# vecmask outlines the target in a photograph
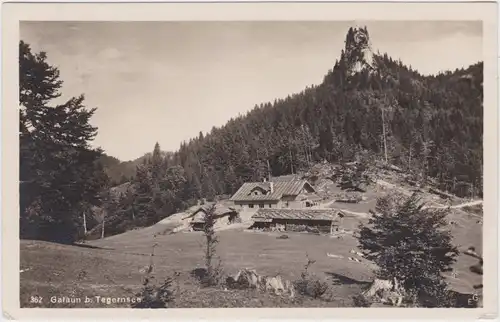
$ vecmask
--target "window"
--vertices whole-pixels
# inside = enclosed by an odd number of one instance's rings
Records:
[[[249,193],[249,195],[264,195],[268,194],[268,190],[262,187],[254,187]]]
[[[264,208],[264,204],[259,204],[259,208]]]
[[[268,208],[272,208],[272,204],[267,205],[270,207]]]
[[[249,208],[254,208],[254,205],[253,204],[249,204]]]

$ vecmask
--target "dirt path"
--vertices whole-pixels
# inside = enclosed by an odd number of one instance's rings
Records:
[[[445,209],[449,208],[454,209],[464,208],[465,207],[478,205],[483,203],[483,200],[476,200],[472,201],[464,203],[458,205],[450,206],[443,205],[439,206],[427,206],[423,208],[425,209],[429,208],[434,209]]]
[[[469,206],[473,206],[481,204],[483,204],[483,200],[476,200],[474,201],[473,201],[457,205],[450,207],[453,208],[461,208]]]

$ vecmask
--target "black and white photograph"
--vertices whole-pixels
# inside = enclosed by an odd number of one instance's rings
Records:
[[[484,121],[484,36],[482,20],[421,20],[417,21],[372,20],[332,21],[20,21],[18,45],[19,190],[19,308],[163,308],[483,308],[483,282]]]

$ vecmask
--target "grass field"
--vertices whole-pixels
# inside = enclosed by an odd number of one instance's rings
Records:
[[[21,307],[128,307],[129,304],[83,303],[51,303],[50,297],[132,297],[139,291],[144,276],[141,270],[150,263],[153,243],[157,243],[154,253],[154,273],[158,281],[178,271],[176,282],[176,298],[172,306],[177,307],[345,307],[353,306],[352,296],[359,295],[373,278],[373,265],[360,258],[361,262],[351,261],[348,257],[356,257],[351,251],[357,251],[357,241],[352,234],[360,223],[368,220],[368,210],[374,208],[376,198],[381,192],[373,190],[366,194],[367,200],[358,204],[349,204],[330,201],[321,206],[348,210],[342,226],[349,232],[340,238],[288,232],[289,239],[276,239],[280,234],[247,231],[252,213],[244,213],[243,223],[218,230],[220,241],[217,251],[221,258],[226,275],[233,274],[244,268],[254,269],[261,275],[280,275],[284,278],[292,281],[299,278],[308,257],[316,262],[309,270],[332,286],[324,299],[314,299],[298,297],[291,299],[249,290],[227,290],[201,287],[190,275],[192,269],[204,267],[203,245],[204,241],[202,232],[186,232],[170,233],[178,226],[186,223],[186,213],[176,214],[152,226],[97,240],[90,241],[80,246],[69,246],[37,241],[21,241]],[[478,253],[482,253],[482,208],[478,206],[451,209],[448,219],[455,243],[462,252],[473,245]],[[453,290],[462,293],[475,293],[473,285],[482,283],[482,277],[469,271],[470,266],[477,264],[477,260],[462,253],[447,279]],[[39,296],[43,298],[43,303],[35,303]],[[385,193],[391,191],[384,187]]]
[[[91,245],[99,248],[68,246],[36,241],[22,241],[21,246],[21,269],[30,269],[21,274],[21,303],[26,306],[41,306],[30,302],[31,296],[43,296],[45,306],[59,306],[48,302],[51,296],[124,296],[132,294],[140,288],[142,275],[139,270],[149,263],[153,237],[149,234],[141,234],[137,231],[134,239],[115,238],[93,241]],[[306,260],[306,252],[311,259],[318,261],[310,268],[312,272],[332,283],[332,295],[329,302],[308,300],[300,305],[317,306],[349,306],[350,297],[360,292],[363,285],[370,281],[372,270],[368,265],[348,260],[350,250],[355,248],[357,242],[350,236],[341,239],[305,234],[289,234],[290,238],[285,240],[277,239],[277,234],[237,231],[222,231],[220,235],[220,243],[218,249],[226,273],[233,274],[242,268],[254,268],[259,274],[272,275],[281,274],[284,278],[292,280],[299,278]],[[192,269],[203,266],[202,233],[177,233],[179,234],[157,236],[156,241],[159,245],[155,248],[154,264],[158,278],[166,277],[176,271],[180,272],[180,288],[185,290],[184,299],[174,305],[193,307],[214,306],[225,307],[227,303],[207,295],[215,290],[199,289],[189,274]],[[238,304],[244,306],[296,306],[297,302],[292,302],[272,296],[253,295],[254,301]],[[242,300],[249,296],[248,292],[237,291]],[[343,256],[344,258],[327,257],[327,253]],[[228,296],[237,300],[238,296],[233,294]],[[206,297],[199,294],[208,292]],[[185,294],[192,294],[191,298]]]
[[[219,231],[220,241],[218,249],[226,274],[233,274],[242,268],[256,269],[259,274],[272,275],[281,274],[285,279],[294,280],[299,277],[307,260],[306,255],[317,262],[309,270],[332,285],[328,300],[316,300],[304,298],[289,299],[253,291],[224,291],[220,289],[200,288],[190,275],[191,270],[203,266],[203,236],[200,232],[157,235],[154,260],[155,274],[158,280],[178,272],[178,296],[172,305],[176,307],[285,307],[290,306],[313,307],[339,307],[352,306],[352,296],[359,294],[371,280],[373,267],[370,263],[350,261],[347,257],[355,257],[350,251],[356,249],[357,241],[351,236],[347,235],[341,238],[295,233],[288,234],[290,239],[276,239],[279,234],[234,230]],[[21,275],[21,302],[23,307],[127,307],[127,304],[87,304],[83,303],[65,304],[50,303],[50,297],[114,297],[133,296],[140,289],[143,276],[140,269],[150,263],[150,256],[154,238],[151,229],[133,231],[101,240],[97,240],[81,246],[69,246],[37,241],[21,241],[21,269],[25,271]],[[475,264],[474,259],[461,255],[456,266],[457,277],[448,279],[455,290],[472,293],[472,285],[480,282],[480,278],[467,270],[469,266]],[[43,303],[31,303],[33,297],[43,296]],[[164,231],[174,227],[164,225]]]

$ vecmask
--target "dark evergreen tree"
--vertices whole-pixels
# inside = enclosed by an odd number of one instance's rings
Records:
[[[45,53],[33,54],[28,44],[21,41],[19,45],[20,100],[20,181],[21,237],[36,238],[68,243],[74,241],[83,229],[83,211],[90,205],[100,205],[99,192],[108,186],[108,178],[99,162],[102,150],[90,148],[90,143],[97,133],[97,129],[90,124],[90,120],[97,109],[87,109],[84,105],[84,96],[74,97],[62,104],[55,106],[51,105],[52,100],[62,95],[59,91],[62,85],[58,69],[48,64]]]
[[[367,225],[360,226],[359,244],[367,259],[373,261],[378,267],[377,276],[382,279],[397,280],[406,292],[406,301],[419,306],[430,307],[445,307],[450,305],[446,281],[441,272],[450,270],[451,265],[455,262],[459,250],[451,243],[452,237],[450,232],[443,229],[448,225],[445,219],[447,213],[443,210],[438,211],[424,208],[417,195],[407,198],[400,196],[391,196],[380,198],[377,202],[376,210]]]

